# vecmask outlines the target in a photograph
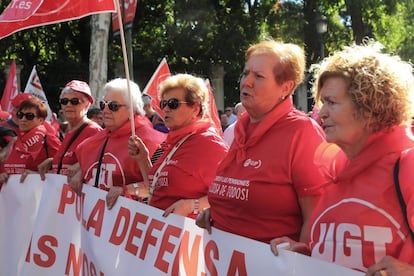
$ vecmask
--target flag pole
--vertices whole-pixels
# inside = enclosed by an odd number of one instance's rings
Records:
[[[124,32],[121,12],[119,2],[118,0],[115,0],[116,4],[116,8],[118,17],[118,21],[120,29],[120,37],[122,49],[124,63],[126,79],[127,79],[127,88],[129,97],[130,105],[130,115],[131,131],[131,135],[135,137],[135,129],[134,114],[132,106],[132,96],[130,88],[130,81],[128,61]],[[139,166],[141,174],[143,178],[144,184],[147,187],[149,187],[149,180],[148,176],[150,167],[147,163],[143,164],[139,161]]]
[[[132,136],[135,136],[135,134],[134,111],[132,105],[132,96],[130,88],[130,79],[128,61],[125,38],[124,34],[122,18],[119,1],[117,0],[113,0],[115,1],[118,20],[120,31],[120,37],[122,49],[124,65],[125,69],[125,73],[127,81],[127,87],[130,104],[130,116],[131,130]]]

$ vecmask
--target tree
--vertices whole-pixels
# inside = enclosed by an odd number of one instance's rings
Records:
[[[108,38],[111,14],[107,13],[100,13],[102,14],[91,15],[91,21],[92,37],[90,45],[89,83],[93,96],[97,99],[103,98],[99,91],[102,91],[103,86],[107,81],[108,57],[107,59],[108,51]]]

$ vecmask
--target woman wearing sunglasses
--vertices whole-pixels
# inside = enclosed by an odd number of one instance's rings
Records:
[[[68,123],[68,127],[61,146],[55,156],[48,158],[44,161],[38,167],[42,180],[45,178],[45,173],[51,170],[52,173],[65,174],[68,167],[76,163],[75,148],[84,140],[92,136],[103,129],[94,122],[88,119],[86,115],[89,108],[94,102],[89,85],[85,82],[77,80],[72,80],[71,82],[67,83],[61,92],[60,97],[61,110]]]
[[[9,156],[7,160],[4,164],[4,170],[0,175],[0,183],[7,181],[9,174],[22,174],[21,182],[26,176],[26,175],[32,171],[37,171],[39,164],[49,157],[54,156],[61,144],[57,136],[50,133],[44,125],[44,121],[47,115],[47,109],[45,104],[35,97],[31,97],[21,102],[16,113],[19,129],[18,137],[12,148]]]
[[[150,170],[148,187],[140,184],[139,193],[146,194],[150,196],[149,205],[165,210],[164,215],[171,213],[194,218],[198,215],[199,211],[208,206],[207,195],[210,184],[213,180],[218,165],[227,152],[227,147],[222,138],[218,136],[210,120],[205,119],[208,109],[209,92],[203,80],[188,74],[180,74],[167,78],[160,86],[160,95],[161,99],[160,106],[165,115],[165,123],[170,131],[167,137],[166,144],[163,148],[164,152]],[[130,155],[139,162],[148,160],[149,156],[140,138],[132,136],[128,144]]]
[[[130,194],[127,190],[127,184],[135,183],[143,180],[138,164],[128,155],[126,145],[131,134],[130,110],[132,109],[134,116],[135,133],[142,139],[148,148],[150,153],[154,153],[156,149],[165,138],[165,134],[153,129],[152,125],[144,115],[143,104],[140,90],[137,84],[131,81],[129,84],[131,96],[131,102],[128,93],[127,79],[118,78],[108,82],[103,89],[104,98],[98,103],[103,112],[105,129],[81,143],[76,150],[76,155],[80,166],[80,170],[76,172],[76,166],[72,168],[69,174],[69,183],[77,192],[81,192],[82,182],[108,191],[107,198],[107,204],[108,208],[112,208],[119,196],[123,195],[129,198],[136,195],[132,190]]]

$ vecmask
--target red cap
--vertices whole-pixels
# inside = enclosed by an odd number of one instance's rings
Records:
[[[94,102],[94,98],[92,96],[91,91],[89,86],[86,82],[77,80],[73,80],[71,81],[65,85],[65,88],[68,87],[77,92],[83,93],[88,99],[91,104],[95,103]]]
[[[31,98],[33,95],[30,93],[20,93],[12,99],[11,103],[14,108],[18,108],[21,103],[25,100]]]

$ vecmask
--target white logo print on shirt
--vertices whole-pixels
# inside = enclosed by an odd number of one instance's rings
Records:
[[[251,166],[255,168],[256,169],[260,168],[262,163],[261,160],[258,160],[256,161],[249,158],[249,159],[246,160],[243,165],[245,167]]]

